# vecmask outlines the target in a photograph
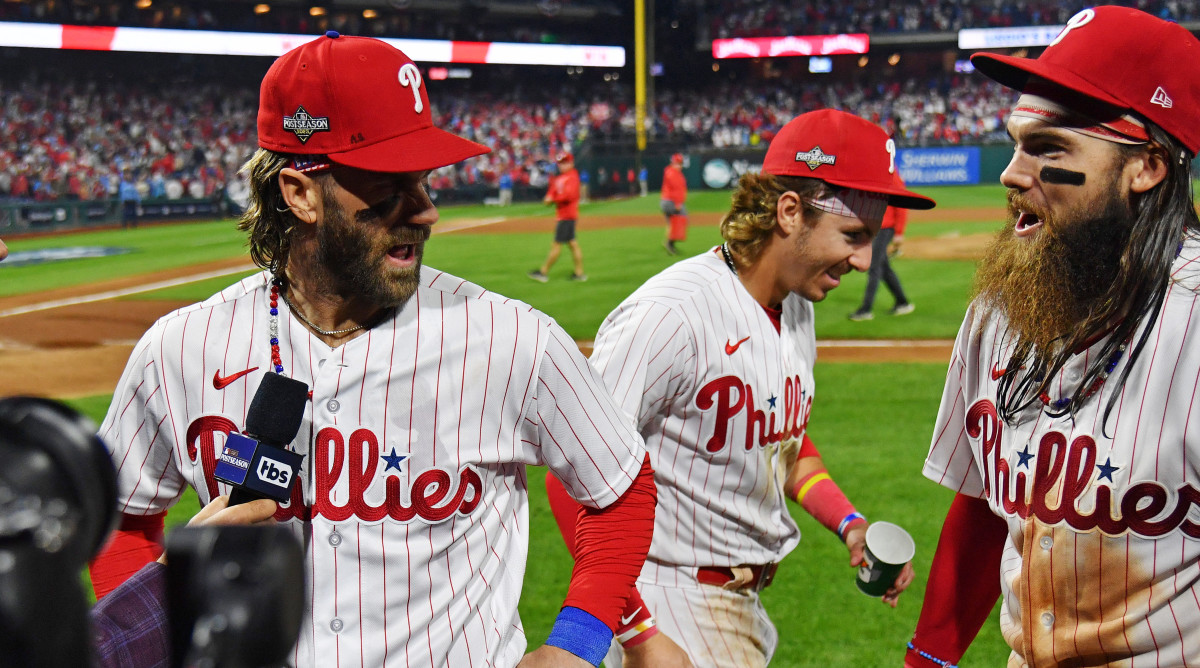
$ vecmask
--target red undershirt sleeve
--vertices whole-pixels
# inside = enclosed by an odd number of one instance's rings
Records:
[[[617,501],[602,510],[585,507],[572,499],[557,479],[548,473],[546,482],[551,508],[569,550],[575,558],[575,566],[564,607],[575,607],[588,612],[615,631],[623,612],[635,597],[637,601],[636,608],[642,605],[633,585],[643,565],[652,537],[656,490],[648,455],[639,473],[629,488]]]
[[[913,649],[907,650],[906,665],[915,667],[937,665],[918,654],[917,649],[944,661],[957,664],[990,614],[1000,594],[999,573],[1007,532],[1006,522],[994,514],[985,500],[957,494],[950,506],[933,560],[923,605],[912,642]]]
[[[820,453],[813,442],[809,437],[807,433],[805,433],[802,440],[801,448],[798,455],[798,459],[806,457],[815,456],[819,457]]]
[[[163,534],[166,511],[146,516],[122,515],[120,525],[101,552],[88,566],[96,599],[102,598],[151,561],[155,561],[163,553]]]

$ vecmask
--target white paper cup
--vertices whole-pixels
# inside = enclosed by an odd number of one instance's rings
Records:
[[[866,545],[864,559],[857,572],[856,583],[860,591],[870,596],[882,597],[892,585],[902,569],[915,555],[915,543],[909,534],[898,525],[882,521],[869,524],[866,534]]]

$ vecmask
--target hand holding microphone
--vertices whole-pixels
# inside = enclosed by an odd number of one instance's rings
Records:
[[[214,478],[233,486],[228,505],[232,506],[257,499],[268,498],[282,503],[290,500],[292,487],[299,473],[303,456],[286,449],[299,431],[308,397],[308,387],[305,383],[274,373],[266,373],[252,400],[246,416],[245,434],[230,433],[214,472]]]

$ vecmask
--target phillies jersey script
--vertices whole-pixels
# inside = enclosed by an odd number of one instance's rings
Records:
[[[643,444],[568,335],[547,316],[453,276],[424,267],[416,294],[389,319],[335,349],[326,345],[280,305],[279,344],[285,374],[309,384],[313,393],[293,448],[304,456],[301,477],[275,519],[292,528],[305,547],[309,595],[307,614],[292,661],[297,666],[515,666],[527,647],[517,607],[525,570],[529,533],[526,465],[549,465],[575,499],[590,507],[604,507],[618,499],[637,474],[645,455]],[[121,512],[136,515],[155,513],[170,507],[189,484],[197,490],[202,504],[229,489],[211,475],[228,433],[239,430],[260,380],[270,367],[268,274],[261,273],[241,281],[203,303],[182,309],[159,320],[136,346],[101,430],[118,468]]]
[[[1172,268],[1172,281],[1145,346],[1122,388],[1115,382],[1128,366],[1128,353],[1120,357],[1111,376],[1072,416],[1050,418],[1039,401],[1007,424],[998,417],[997,387],[1012,347],[999,316],[984,322],[974,306],[959,333],[924,475],[965,495],[986,499],[995,514],[1007,520],[1009,535],[1001,567],[1002,634],[1015,651],[1009,666],[1114,665],[1134,667],[1200,665],[1200,415],[1197,392],[1200,377],[1200,242],[1189,238]],[[1072,395],[1087,363],[1095,360],[1103,340],[1070,359],[1050,388],[1050,401]],[[1104,413],[1115,392],[1116,404],[1106,421]]]
[[[710,252],[679,262],[645,283],[616,309],[601,326],[591,361],[645,440],[659,485],[654,537],[642,578],[670,585],[674,567],[689,567],[694,581],[695,566],[729,566],[775,562],[794,549],[800,534],[786,507],[783,482],[799,450],[813,400],[815,348],[812,304],[793,294],[784,299],[781,332],[776,331],[770,319],[716,252]]]

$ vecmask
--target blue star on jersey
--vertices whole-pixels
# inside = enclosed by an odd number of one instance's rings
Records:
[[[401,471],[400,463],[407,459],[409,455],[403,455],[397,454],[396,450],[393,446],[389,454],[380,455],[386,464],[384,471],[386,471],[394,468],[396,471]]]
[[[1112,474],[1121,467],[1111,466],[1111,459],[1109,456],[1103,464],[1097,464],[1097,468],[1101,471],[1096,479],[1099,480],[1107,478],[1109,482],[1113,482]]]

